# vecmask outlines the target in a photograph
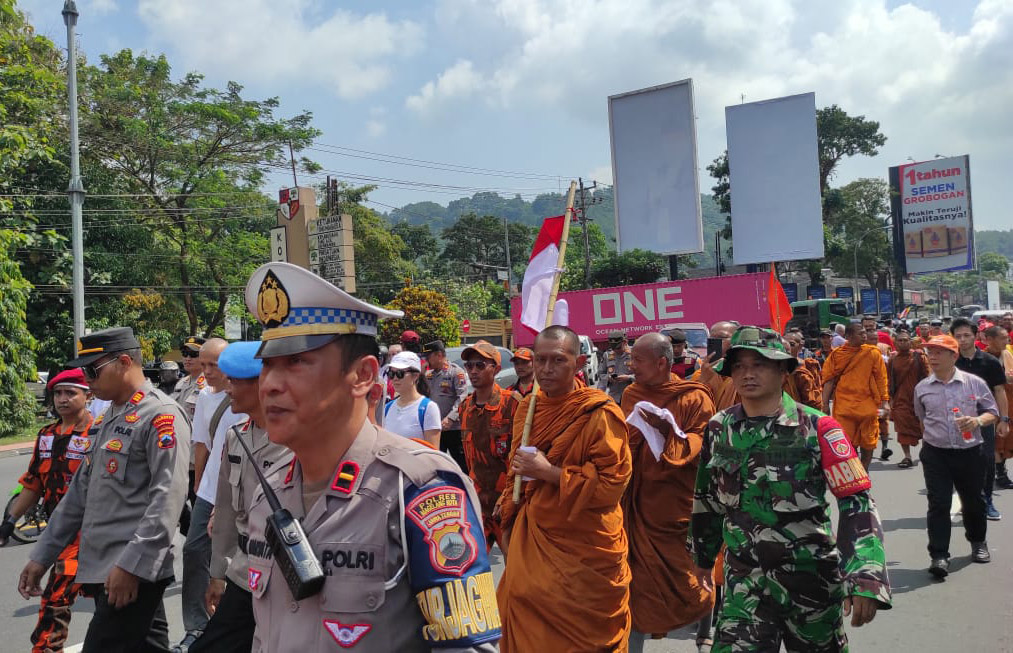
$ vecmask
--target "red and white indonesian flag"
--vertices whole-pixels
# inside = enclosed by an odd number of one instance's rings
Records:
[[[565,217],[561,215],[545,219],[535,242],[528,266],[525,272],[522,287],[522,302],[521,323],[536,332],[544,330],[554,275],[560,271],[557,267]],[[554,323],[567,324],[558,320],[566,314],[565,308],[561,315],[554,312]]]

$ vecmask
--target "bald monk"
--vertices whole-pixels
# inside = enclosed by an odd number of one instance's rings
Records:
[[[710,615],[714,601],[713,592],[702,586],[692,572],[693,564],[686,546],[699,457],[707,424],[715,411],[709,388],[702,384],[681,379],[671,373],[674,352],[669,338],[655,332],[640,337],[633,346],[630,366],[636,381],[625,389],[622,399],[622,412],[629,416],[640,401],[670,410],[686,438],[679,437],[666,421],[637,409],[638,414],[666,438],[660,460],[655,457],[640,431],[630,426],[630,444],[633,460],[633,474],[622,503],[630,551],[629,562],[632,574],[630,601],[633,630],[630,637],[630,653],[641,653],[647,634],[658,640],[669,632],[698,621],[697,645],[710,643]]]
[[[903,451],[903,458],[897,466],[903,468],[909,468],[914,465],[910,448],[918,445],[922,436],[922,429],[920,421],[914,412],[914,388],[920,381],[928,376],[930,372],[925,354],[919,350],[914,349],[912,339],[908,331],[899,330],[894,340],[898,353],[887,362],[891,411],[891,417],[897,437]]]
[[[539,389],[529,444],[536,447],[536,454],[520,451],[524,420],[532,395],[525,397],[517,407],[507,485],[497,508],[508,543],[508,561],[497,592],[503,618],[503,635],[499,649],[504,653],[583,651],[626,651],[630,627],[628,547],[620,501],[631,475],[631,456],[623,413],[607,394],[597,388],[576,387],[575,370],[584,364],[576,332],[556,325],[541,332],[534,343],[534,370]],[[520,503],[513,502],[514,475],[531,476],[534,480],[524,483]]]
[[[799,363],[792,372],[786,375],[782,389],[797,402],[811,407],[818,410],[822,408],[822,382],[820,377],[814,372],[814,368],[807,363],[815,363],[815,359],[799,359]],[[786,349],[797,356],[802,349],[802,335],[797,333],[789,333],[783,339]]]
[[[882,355],[877,347],[865,343],[866,335],[860,322],[852,322],[845,327],[846,344],[833,350],[823,367],[823,412],[829,412],[829,402],[833,400],[833,417],[838,420],[855,449],[859,450],[862,463],[867,470],[879,438],[879,416],[889,414],[889,398],[886,369]]]
[[[722,376],[714,371],[713,366],[721,359],[713,360],[703,359],[699,370],[693,375],[692,380],[700,382],[708,386],[711,390],[717,411],[724,410],[740,402],[737,394],[729,377]],[[738,329],[739,323],[732,321],[720,321],[710,327],[710,338],[722,338],[722,357],[729,348],[732,334]]]

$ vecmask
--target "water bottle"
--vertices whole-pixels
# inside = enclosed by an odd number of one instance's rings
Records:
[[[969,441],[973,440],[973,432],[965,430],[960,433],[965,441]],[[954,418],[954,420],[963,417],[958,407],[954,407],[952,410]]]

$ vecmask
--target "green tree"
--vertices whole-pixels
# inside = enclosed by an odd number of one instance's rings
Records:
[[[507,258],[506,251],[507,229],[509,230],[510,258],[511,266],[527,261],[530,254],[534,236],[537,232],[531,226],[517,222],[508,222],[508,227],[502,218],[491,215],[479,216],[473,213],[463,215],[452,225],[442,230],[444,246],[441,258],[444,263],[452,264],[446,272],[461,274],[485,274],[492,278],[496,278],[495,269],[506,269]]]
[[[131,204],[137,212],[121,222],[134,222],[153,230],[160,253],[168,257],[160,262],[156,279],[178,295],[187,316],[189,331],[210,333],[223,322],[230,295],[242,286],[255,266],[267,259],[267,232],[274,222],[275,203],[257,192],[269,170],[287,166],[288,147],[301,152],[318,134],[307,111],[285,120],[274,117],[279,99],[253,100],[243,98],[241,85],[230,82],[225,89],[206,88],[200,74],[190,73],[175,81],[165,57],[134,56],[129,49],[103,58],[100,66],[82,68],[81,155],[111,168],[125,192],[136,196]]]
[[[890,216],[889,185],[881,179],[861,178],[842,187],[830,189],[824,197],[826,263],[842,276],[863,278],[872,288],[885,288],[893,263],[893,256],[887,225]],[[858,267],[855,271],[856,244]]]
[[[560,290],[565,291],[585,289],[585,254],[584,225],[575,222],[570,228],[564,268],[561,280]],[[596,222],[586,222],[589,250],[589,254],[592,270],[595,263],[607,258],[611,249],[602,230]]]
[[[611,252],[605,258],[595,262],[591,274],[593,288],[631,285],[656,282],[666,274],[668,270],[667,261],[665,257],[655,253],[639,249],[632,249],[619,254]]]
[[[434,257],[439,253],[439,244],[428,224],[415,225],[402,221],[394,224],[390,231],[395,235],[401,238],[405,245],[404,255],[406,259],[413,261],[423,258]]]
[[[380,322],[380,335],[382,342],[397,343],[403,330],[415,330],[421,337],[423,342],[439,339],[450,347],[460,343],[460,320],[445,294],[419,286],[407,286],[401,290],[387,306],[387,308],[400,310],[405,313],[404,317]]]
[[[449,282],[444,285],[444,290],[450,303],[454,307],[456,315],[462,320],[501,319],[507,317],[509,309],[506,291],[503,284],[488,280],[471,283]]]
[[[26,326],[26,310],[30,284],[25,281],[11,255],[14,248],[23,237],[10,230],[0,230],[0,415],[4,416],[0,421],[0,438],[15,434],[32,423],[34,398],[27,388],[26,380],[37,377],[33,351],[35,343]]]
[[[984,252],[979,255],[978,262],[978,267],[981,275],[989,279],[997,280],[1002,280],[1007,277],[1010,267],[1010,263],[1006,256],[997,252]]]

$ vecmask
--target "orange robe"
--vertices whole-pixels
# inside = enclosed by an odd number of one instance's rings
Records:
[[[822,405],[822,391],[820,379],[812,372],[811,368],[800,361],[799,366],[790,374],[786,376],[782,389],[797,402],[821,411]]]
[[[503,621],[500,650],[504,653],[583,651],[626,651],[630,627],[628,546],[620,503],[631,474],[631,458],[626,425],[620,408],[601,389],[582,387],[565,396],[551,398],[539,391],[529,443],[544,453],[550,463],[562,469],[559,486],[541,480],[524,483],[520,504],[513,502],[514,475],[510,471],[501,501],[502,527],[509,532],[508,561],[496,593]],[[515,420],[511,456],[521,443],[524,419]],[[516,415],[526,415],[531,395],[519,404]]]
[[[837,383],[833,396],[833,413],[835,417],[839,415],[858,417],[871,417],[875,415],[881,403],[889,399],[887,384],[886,366],[878,348],[871,345],[862,345],[858,347],[844,345],[832,351],[823,367],[823,385],[836,379]]]
[[[888,364],[888,372],[891,400],[891,417],[899,440],[902,444],[915,445],[922,435],[922,426],[913,409],[914,391],[916,384],[930,374],[925,355],[919,349],[904,353],[897,353]]]
[[[723,376],[715,372],[711,372],[705,375],[702,369],[695,372],[690,380],[702,383],[710,388],[714,401],[716,410],[719,411],[725,410],[734,405],[740,403],[740,398],[735,390],[731,378]]]
[[[664,634],[695,622],[713,609],[714,596],[700,585],[692,572],[694,565],[687,548],[687,540],[700,452],[706,427],[715,410],[708,386],[674,377],[671,381],[653,388],[636,382],[626,388],[622,400],[622,411],[628,416],[640,400],[671,411],[677,424],[687,435],[686,440],[670,433],[660,460],[656,460],[639,430],[630,426],[630,446],[633,458],[633,474],[623,502],[626,529],[630,547],[629,562],[632,574],[630,601],[633,629],[650,634]]]

